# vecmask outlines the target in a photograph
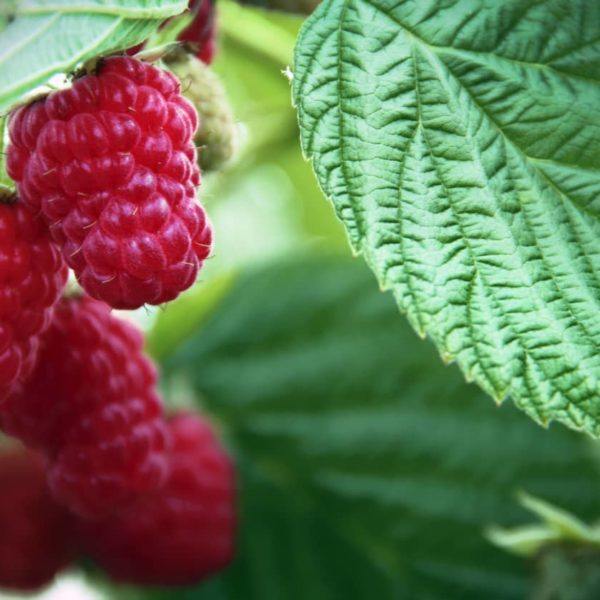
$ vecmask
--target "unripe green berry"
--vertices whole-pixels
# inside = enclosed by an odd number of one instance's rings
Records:
[[[195,107],[199,114],[200,125],[194,139],[198,149],[199,163],[203,172],[220,170],[230,162],[237,152],[239,144],[238,130],[235,121],[234,116],[223,86],[218,76],[205,64],[194,56],[180,53],[167,60],[167,66],[181,81],[183,94]]]

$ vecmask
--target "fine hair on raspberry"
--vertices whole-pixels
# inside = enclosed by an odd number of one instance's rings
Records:
[[[67,262],[88,294],[116,308],[133,309],[143,305],[167,303],[193,284],[201,267],[211,250],[212,233],[204,211],[195,197],[201,178],[193,138],[198,125],[197,110],[182,96],[180,82],[168,72],[130,57],[119,56],[101,60],[95,72],[74,80],[72,87],[51,93],[46,97],[16,110],[10,118],[7,166],[10,175],[16,182],[23,201],[43,215]]]

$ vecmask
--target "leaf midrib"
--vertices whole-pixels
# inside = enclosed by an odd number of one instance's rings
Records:
[[[474,105],[477,106],[507,143],[512,148],[521,156],[525,163],[528,163],[530,158],[510,137],[508,137],[501,127],[492,117],[484,107],[474,98],[472,94],[448,67],[444,63],[439,64],[450,73],[460,86],[469,96]],[[490,288],[482,274],[478,268],[478,261],[475,254],[469,243],[468,237],[463,232],[461,221],[455,213],[455,218],[461,232],[462,237],[465,242],[471,259],[471,263],[474,270],[474,278],[479,276],[480,280],[488,290],[495,305],[496,302],[494,290]],[[531,355],[521,339],[521,336],[516,334],[513,329],[514,337],[519,340],[519,345],[525,357],[534,363],[544,373],[544,377],[552,386],[561,397],[564,393],[560,388],[556,388],[550,378],[541,364]],[[591,216],[596,219],[596,215],[584,207],[580,207],[575,201],[556,188],[553,182],[542,172],[532,164],[532,168],[538,174],[554,188],[563,202],[566,198],[573,204]],[[436,56],[435,50],[431,45],[425,42],[411,32],[395,19],[393,19],[406,33],[413,40],[413,44],[421,46],[426,54]],[[582,322],[575,317],[569,302],[565,300],[565,304],[575,323],[579,326],[586,337],[593,347],[599,347],[595,341]],[[487,371],[485,377],[494,389],[497,387]],[[430,155],[435,162],[430,145],[424,136],[425,142],[429,148]],[[560,291],[560,287],[552,276],[553,283],[561,295],[564,296]],[[509,386],[508,390],[498,390],[499,393],[506,392],[510,393],[512,386]],[[587,415],[588,411],[579,406],[577,407]],[[415,65],[416,61],[414,54],[411,59]],[[421,123],[419,126],[424,135],[424,129]],[[442,185],[445,185],[443,181],[438,172]],[[510,323],[505,324],[512,330]],[[377,6],[372,4],[370,5],[379,10]],[[439,58],[436,57],[436,62],[440,63]],[[418,78],[415,83],[418,87]],[[449,196],[449,205],[452,206]],[[549,269],[550,274],[553,271]]]
[[[501,126],[486,109],[473,95],[471,92],[443,61],[441,61],[436,57],[438,64],[448,71],[469,97],[473,103],[486,117],[505,141],[512,148],[521,156],[524,163],[531,165],[537,175],[551,187],[565,205],[565,210],[570,221],[571,217],[568,214],[569,207],[574,206],[579,210],[587,215],[595,221],[598,221],[598,215],[592,211],[585,205],[583,205],[563,192],[548,175],[537,167],[534,163],[539,161],[525,153],[516,142],[513,141],[503,130]],[[600,346],[596,343],[584,324],[577,318],[572,309],[570,303],[566,302],[566,305],[574,321],[579,325],[594,347],[600,350]],[[558,291],[562,290],[552,273],[552,268],[547,271],[552,274],[552,279]],[[435,53],[430,52],[431,57],[435,56]],[[590,260],[586,253],[586,260]],[[418,39],[415,38],[415,42],[419,43]]]
[[[461,87],[469,96],[474,105],[478,107],[494,126],[498,132],[513,149],[527,162],[529,157],[505,134],[500,126],[476,100],[471,93],[445,64],[436,57],[436,62],[450,73]],[[447,189],[446,194],[460,229],[462,237],[468,249],[471,259],[473,268],[475,272],[474,277],[479,276],[480,280],[488,290],[492,299],[497,307],[497,301],[495,291],[487,282],[486,279],[478,268],[479,261],[476,254],[470,245],[469,238],[465,234],[460,220],[454,211],[452,202]],[[561,287],[555,278],[551,268],[547,268],[556,289],[563,299],[564,304],[572,318],[574,323],[578,326],[590,344],[600,351],[600,347],[585,325],[574,313],[570,303],[565,298]],[[545,379],[558,394],[564,395],[564,392],[554,384],[554,378],[550,377],[541,363],[533,357],[524,343],[521,337],[513,328],[509,321],[506,321],[507,326],[512,330],[525,357],[534,363],[541,371],[544,375]],[[429,149],[429,153],[435,165],[435,159],[431,147],[425,135],[425,128],[420,124],[423,133],[424,139]],[[413,37],[413,42],[423,47],[425,52],[433,58],[435,54],[425,46],[419,44],[418,38]],[[549,184],[554,186],[544,173],[535,168],[535,172],[540,174],[544,179],[549,181]],[[569,402],[576,406],[586,414],[590,413],[572,400]],[[569,197],[557,189],[560,195],[561,201],[567,198],[572,201]],[[441,183],[446,189],[446,187],[436,165],[436,170]],[[413,61],[416,65],[416,59],[413,55]],[[486,373],[486,377],[489,381],[489,374]],[[509,386],[509,394],[513,386]],[[419,112],[419,121],[421,124],[420,117],[420,109]],[[484,363],[480,362],[482,369]],[[579,357],[580,359],[585,357],[584,355]],[[418,85],[418,78],[415,85]],[[540,250],[540,255],[544,254]],[[473,346],[478,346],[475,342]]]
[[[523,66],[549,70],[554,74],[562,78],[568,78],[577,79],[595,84],[600,83],[600,80],[573,73],[566,73],[550,64],[531,61],[526,61],[517,59],[489,51],[477,50],[447,46],[433,44],[425,40],[416,32],[392,14],[388,13],[384,8],[376,4],[375,0],[360,0],[375,9],[378,12],[388,18],[417,40],[420,44],[429,48],[436,53],[442,53],[453,54],[459,56],[492,56],[496,59]],[[586,43],[586,45],[597,43],[600,39],[598,40],[593,40]]]
[[[529,163],[538,175],[541,178],[557,192],[562,200],[567,199],[580,210],[595,220],[598,220],[599,216],[584,205],[562,192],[550,178],[534,164],[539,159],[530,156],[504,131],[502,127],[487,110],[473,95],[470,89],[467,88],[459,77],[442,61],[442,64],[455,79],[462,89],[468,94],[472,101],[482,112],[498,132],[506,141],[513,148],[521,155],[525,162]],[[436,56],[439,49],[457,51],[450,47],[436,46],[429,43],[424,40],[407,27],[394,16],[389,14],[371,0],[361,0],[391,20],[405,31],[405,33],[417,43],[432,54]],[[531,66],[546,66],[558,74],[564,77],[564,75],[548,66],[541,63],[531,63],[523,62],[520,64]],[[511,59],[487,52],[482,54],[488,54],[498,58],[510,61]]]
[[[344,0],[340,14],[339,25],[337,32],[337,59],[338,67],[337,88],[339,101],[337,102],[338,108],[339,139],[340,149],[340,161],[342,176],[345,182],[350,206],[352,210],[355,224],[357,229],[359,239],[364,239],[363,228],[353,198],[352,187],[349,183],[349,179],[346,167],[344,134],[345,112],[342,106],[343,91],[342,88],[342,79],[341,75],[344,62],[342,58],[342,40],[344,31],[343,27],[344,19],[350,0]]]
[[[468,236],[465,233],[462,221],[453,204],[450,193],[439,170],[436,159],[422,122],[419,78],[417,58],[415,54],[415,47],[413,43],[411,57],[413,63],[417,109],[418,129],[422,131],[423,140],[427,148],[437,176],[448,200],[448,204],[456,222],[468,253],[473,269],[473,274],[468,289],[472,290],[477,277],[487,289],[495,305],[498,303],[493,290],[479,269],[479,261],[477,255],[473,249]],[[497,401],[502,401],[504,396],[510,391],[511,386],[501,391],[486,367],[484,361],[479,360],[482,370],[482,374],[496,392]],[[474,339],[472,321],[467,317],[469,333],[475,353],[480,358],[478,342]],[[527,356],[528,352],[517,332],[513,330],[509,322],[507,326],[511,329],[520,346],[523,353]],[[470,310],[471,301],[469,296],[467,300],[467,310]]]

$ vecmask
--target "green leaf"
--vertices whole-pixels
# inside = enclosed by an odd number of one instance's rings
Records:
[[[23,96],[39,86],[47,84],[54,75],[68,73],[87,60],[131,47],[141,42],[154,32],[164,19],[186,10],[187,0],[23,0],[18,7],[18,16],[0,35],[0,113],[4,113],[23,100]]]
[[[326,0],[306,23],[297,43],[293,92],[301,126],[303,147],[314,166],[319,182],[347,228],[354,250],[363,254],[384,289],[390,289],[417,332],[431,337],[446,361],[456,360],[469,380],[474,380],[498,401],[508,395],[539,424],[554,421],[600,436],[600,14],[600,3],[587,0],[506,0],[498,3],[475,0]]]
[[[515,490],[522,489],[572,510],[586,520],[595,516],[600,485],[595,443],[564,428],[540,429],[508,404],[500,408],[481,401],[482,391],[465,383],[456,368],[441,366],[432,348],[418,339],[400,318],[391,296],[378,292],[367,269],[352,260],[332,258],[285,263],[247,273],[236,281],[209,316],[201,303],[202,326],[163,363],[167,382],[189,381],[199,402],[214,415],[237,454],[241,480],[242,540],[237,562],[229,572],[208,587],[183,592],[176,598],[279,599],[294,600],[372,597],[364,587],[366,577],[376,599],[522,599],[529,583],[523,563],[487,542],[483,531],[494,522],[509,527],[531,520],[515,499]],[[189,306],[183,320],[194,320],[193,307]]]

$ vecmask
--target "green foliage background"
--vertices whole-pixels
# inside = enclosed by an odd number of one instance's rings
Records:
[[[530,584],[525,564],[492,546],[482,535],[491,523],[516,524],[528,519],[513,497],[520,488],[593,518],[600,486],[595,444],[561,427],[546,431],[524,418],[508,403],[499,409],[483,401],[480,389],[465,383],[457,369],[441,366],[431,347],[417,338],[408,325],[398,318],[393,298],[378,292],[366,267],[348,258],[311,256],[246,271],[231,285],[218,306],[203,316],[203,324],[163,361],[166,381],[172,383],[171,398],[186,392],[217,418],[240,463],[242,519],[239,559],[231,570],[209,586],[181,593],[183,598],[364,598],[374,594],[378,598],[524,598]],[[174,597],[172,590],[152,597]]]
[[[599,450],[593,441],[561,428],[540,429],[509,406],[494,407],[476,386],[466,384],[455,366],[444,367],[432,347],[415,335],[399,316],[391,295],[382,294],[362,263],[350,257],[346,236],[323,197],[298,146],[298,131],[284,69],[291,63],[293,46],[301,19],[258,12],[222,2],[222,49],[215,68],[223,77],[248,141],[241,159],[233,169],[205,181],[204,199],[215,222],[219,248],[199,287],[159,315],[148,344],[164,366],[168,397],[174,405],[198,404],[215,417],[239,463],[241,504],[240,551],[233,569],[207,584],[180,592],[177,598],[251,599],[424,598],[522,598],[529,594],[533,579],[533,566],[506,554],[486,541],[483,530],[491,524],[514,525],[532,520],[514,499],[518,489],[534,493],[592,520],[597,514]],[[172,598],[174,592],[127,590],[134,598]]]
[[[148,349],[163,366],[165,395],[171,408],[198,406],[213,417],[238,464],[240,497],[240,545],[235,565],[217,578],[190,589],[164,591],[116,587],[92,571],[89,579],[106,598],[141,600],[264,600],[411,599],[436,600],[525,598],[533,582],[533,566],[494,547],[483,535],[489,524],[516,525],[530,521],[514,497],[522,489],[591,519],[598,518],[600,450],[596,442],[556,425],[543,430],[510,405],[494,406],[477,386],[467,384],[456,366],[444,366],[432,345],[419,339],[401,317],[391,295],[380,292],[374,278],[360,260],[351,258],[345,232],[319,189],[311,168],[301,155],[297,117],[290,100],[290,83],[283,73],[290,63],[302,18],[245,8],[220,0],[220,52],[214,69],[223,77],[245,140],[239,161],[224,173],[206,176],[201,195],[215,226],[216,252],[203,271],[199,285],[163,310],[135,315],[149,330]]]

